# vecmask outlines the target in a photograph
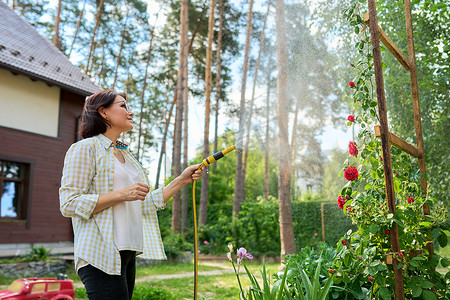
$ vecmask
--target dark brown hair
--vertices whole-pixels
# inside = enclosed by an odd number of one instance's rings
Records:
[[[87,138],[92,137],[105,132],[110,125],[109,121],[103,118],[97,110],[101,107],[107,108],[111,106],[118,95],[123,97],[127,101],[127,97],[126,93],[118,93],[111,89],[107,90],[100,91],[90,96],[86,99],[81,117],[81,122],[79,134],[80,134],[82,138]]]

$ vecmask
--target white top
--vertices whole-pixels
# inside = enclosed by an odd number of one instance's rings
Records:
[[[123,201],[113,206],[113,224],[114,242],[118,250],[130,250],[138,252],[137,254],[142,253],[143,247],[142,201],[137,200],[135,201]],[[138,171],[129,160],[125,160],[125,163],[121,163],[116,157],[115,162],[113,181],[113,191],[119,190],[141,181]]]
[[[142,201],[136,200],[138,201],[123,201],[113,206],[113,226],[114,242],[118,250],[128,250],[137,251],[136,255],[143,253],[143,231],[142,208]],[[137,170],[130,161],[125,159],[125,163],[122,163],[114,156],[113,191],[122,189],[141,181]],[[90,263],[80,258],[79,258],[76,265],[76,271]]]

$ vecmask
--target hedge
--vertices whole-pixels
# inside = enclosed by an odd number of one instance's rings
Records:
[[[225,254],[228,250],[227,245],[232,242],[235,247],[244,247],[255,256],[275,256],[280,254],[279,216],[278,201],[260,201],[258,202],[245,202],[241,204],[239,219],[232,223],[231,217],[232,213],[232,204],[212,204],[208,205],[207,225],[198,229],[200,252],[207,254]],[[322,229],[321,202],[293,202],[292,207],[294,233],[297,251],[306,246],[315,246],[322,238]],[[324,217],[325,242],[334,246],[349,229],[354,229],[350,219],[346,218],[335,202],[327,202],[323,203]],[[171,208],[169,204],[165,210],[158,212],[163,240],[171,234]],[[188,232],[186,236],[187,241],[193,243],[193,232],[192,211],[190,205],[189,212]]]

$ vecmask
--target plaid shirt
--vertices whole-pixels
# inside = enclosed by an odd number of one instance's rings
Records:
[[[60,211],[66,217],[71,217],[74,231],[74,246],[75,266],[79,258],[83,259],[93,266],[111,275],[120,275],[121,265],[120,254],[114,243],[113,236],[113,206],[94,214],[92,213],[97,203],[99,195],[113,191],[114,157],[114,143],[102,134],[82,140],[72,145],[66,153],[60,190]],[[143,232],[144,247],[142,257],[146,259],[162,260],[166,258],[160,233],[156,211],[165,207],[161,188],[149,193],[143,203]],[[122,153],[127,160],[131,161],[140,174],[143,183],[149,184],[147,172],[131,153],[128,149],[123,149]]]

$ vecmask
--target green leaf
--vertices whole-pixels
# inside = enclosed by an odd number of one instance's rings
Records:
[[[443,230],[438,238],[438,242],[440,246],[441,247],[443,248],[447,246],[448,242],[448,238],[444,231]]]
[[[359,26],[355,26],[354,29],[355,34],[359,34],[360,30]]]
[[[418,267],[419,265],[417,261],[413,260],[411,260],[410,263],[410,265],[414,267]]]
[[[381,287],[379,290],[380,295],[383,300],[389,300],[391,299],[391,295],[388,288],[384,287]]]
[[[443,257],[440,262],[443,267],[446,268],[450,265],[450,260],[445,257]]]
[[[412,288],[412,296],[415,297],[419,297],[422,293],[422,288],[420,286],[414,285]]]
[[[431,233],[432,239],[434,240],[438,238],[441,234],[441,229],[439,228],[434,228]]]
[[[434,286],[433,283],[429,282],[431,281],[424,280],[422,281],[420,281],[419,284],[422,288],[427,289],[429,289],[433,287]]]
[[[400,181],[396,180],[394,182],[394,189],[395,193],[400,193],[401,191],[402,190]]]
[[[423,290],[423,298],[426,300],[435,300],[437,299],[434,293],[430,291],[426,290]]]

